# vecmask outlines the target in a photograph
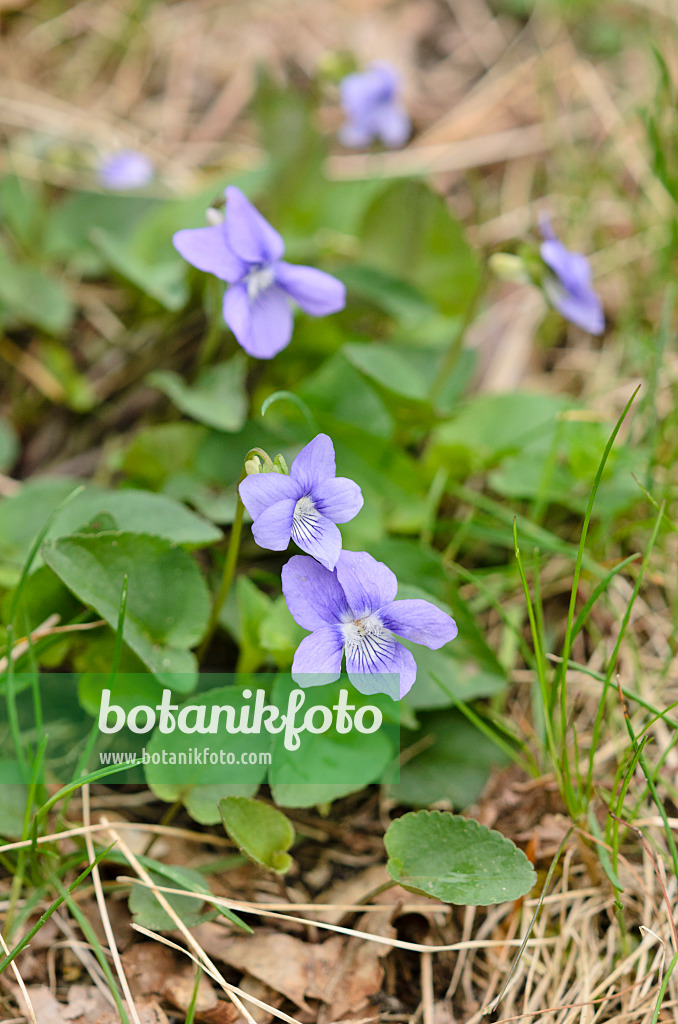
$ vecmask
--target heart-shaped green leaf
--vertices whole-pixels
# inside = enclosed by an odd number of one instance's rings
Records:
[[[408,813],[392,822],[385,836],[385,844],[389,857],[387,869],[393,879],[410,891],[458,905],[488,905],[516,899],[528,893],[536,881],[536,875],[527,857],[511,840],[473,820],[447,812],[422,810]]]
[[[201,640],[209,615],[209,596],[206,585],[194,560],[185,550],[155,536],[120,532],[95,535],[82,533],[43,544],[42,553],[46,562],[68,588],[86,605],[93,608],[114,630],[117,626],[123,581],[128,579],[128,596],[122,638],[157,678],[173,689],[187,692],[195,685],[196,661],[189,649]]]

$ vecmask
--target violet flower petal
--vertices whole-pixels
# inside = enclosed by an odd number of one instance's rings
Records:
[[[250,330],[247,345],[242,345],[249,354],[261,359],[271,358],[287,346],[291,339],[293,328],[293,314],[284,292],[275,286],[271,286],[260,293],[251,305]]]
[[[374,64],[362,72],[356,72],[345,76],[340,85],[340,100],[345,113],[358,121],[370,116],[376,105],[392,100],[398,90],[400,79],[395,69],[385,64]]]
[[[292,334],[292,313],[287,299],[282,291],[273,285],[260,293],[252,304],[249,299],[245,282],[239,282],[229,287],[224,297],[223,310],[224,319],[233,332],[238,342],[246,352],[256,358],[265,359],[271,358],[288,345]]]
[[[214,275],[222,280],[233,282],[238,280],[246,273],[247,267],[227,245],[223,224],[192,229],[183,229],[175,233],[172,240],[175,248],[188,263],[200,270]]]
[[[406,639],[426,646],[436,650],[457,636],[457,627],[453,618],[430,602],[422,599],[403,599],[381,608],[379,612],[379,616],[385,627],[394,633]]]
[[[368,146],[374,137],[374,133],[371,123],[369,126],[352,121],[346,121],[340,127],[338,131],[338,138],[340,143],[347,148],[364,148]]]
[[[247,350],[249,339],[251,323],[251,312],[246,283],[240,282],[232,285],[226,290],[223,301],[223,314],[225,322],[230,328],[241,346]]]
[[[294,480],[298,481],[303,493],[310,494],[317,482],[336,477],[336,463],[333,443],[327,434],[319,434],[301,450],[292,463],[290,469],[290,475]]]
[[[292,499],[296,502],[301,494],[299,485],[288,476],[277,472],[248,475],[241,482],[239,486],[239,494],[247,511],[254,520],[271,505],[284,499]]]
[[[411,133],[411,122],[398,97],[400,78],[395,69],[385,64],[374,64],[365,71],[346,76],[340,84],[340,100],[347,119],[340,129],[340,140],[345,145],[353,147],[365,146],[377,136],[388,146],[395,147],[403,145]]]
[[[583,254],[568,250],[564,244],[557,240],[550,240],[542,243],[540,247],[540,253],[543,260],[554,272],[567,290],[575,291],[589,288],[592,280],[592,274],[589,262]]]
[[[552,305],[567,320],[584,330],[597,335],[603,333],[605,326],[605,319],[602,304],[596,293],[591,289],[582,294],[575,295],[563,288],[558,281],[544,280],[544,289]]]
[[[353,519],[363,506],[364,500],[360,487],[353,481],[347,478],[335,478],[320,481],[314,485],[311,496],[319,513],[326,517],[333,523],[344,523]]]
[[[600,299],[592,285],[592,274],[589,261],[583,254],[570,251],[557,237],[547,215],[541,215],[540,220],[540,230],[544,240],[540,247],[540,253],[543,260],[553,273],[554,277],[546,277],[543,282],[543,288],[550,302],[566,319],[592,334],[602,334],[605,326],[604,310]]]
[[[291,535],[297,546],[314,558],[329,570],[334,570],[342,548],[341,533],[335,524],[317,512],[314,517],[300,517],[295,514],[292,522]]]
[[[302,640],[294,656],[292,667],[292,678],[301,688],[332,683],[340,676],[343,651],[343,637],[340,629],[333,625],[322,625]]]
[[[404,109],[396,103],[387,103],[377,108],[374,113],[374,123],[375,131],[385,145],[390,148],[400,148],[405,144],[410,136],[412,129],[410,118]]]
[[[241,190],[235,186],[228,186],[225,191],[227,203],[224,225],[228,245],[241,259],[250,264],[258,265],[271,263],[281,258],[284,252],[284,243],[282,237],[265,219],[247,198]]]
[[[289,611],[297,623],[305,629],[318,630],[322,625],[335,624],[350,618],[350,611],[343,591],[338,581],[336,572],[331,572],[309,556],[295,555],[282,568],[282,588]]]
[[[263,548],[276,551],[284,551],[288,546],[291,534],[295,503],[294,499],[286,498],[271,505],[262,512],[252,524],[252,534],[256,543]]]
[[[355,619],[361,618],[392,602],[396,598],[398,584],[395,574],[384,564],[365,552],[342,551],[337,563],[336,571],[338,579]]]
[[[275,267],[275,281],[306,313],[315,316],[323,316],[338,312],[344,308],[346,303],[346,289],[343,283],[331,275],[312,267],[293,265],[281,260]]]
[[[346,666],[350,682],[362,693],[384,693],[396,700],[402,698],[411,688],[415,681],[417,669],[416,662],[411,652],[392,638],[388,638],[381,644],[379,649],[369,661],[346,651]]]
[[[150,183],[155,173],[152,161],[144,154],[135,150],[128,149],[119,151],[105,158],[100,164],[98,174],[100,184],[107,189],[124,191],[140,188]]]

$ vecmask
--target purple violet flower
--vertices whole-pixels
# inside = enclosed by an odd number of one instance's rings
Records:
[[[341,104],[347,119],[339,131],[339,139],[346,147],[357,148],[368,146],[373,139],[378,138],[389,148],[398,148],[404,145],[411,133],[411,120],[398,98],[400,80],[397,72],[388,64],[374,63],[364,72],[348,74],[340,84]]]
[[[292,300],[311,316],[325,316],[343,309],[345,304],[345,286],[339,280],[315,268],[294,265],[283,261],[284,243],[278,232],[270,225],[237,187],[229,185],[225,192],[227,201],[225,218],[222,223],[201,228],[180,230],[173,237],[173,245],[190,264],[229,283],[223,302],[224,319],[245,351],[256,358],[270,359],[289,344],[293,328]]]
[[[294,459],[288,475],[273,472],[248,475],[240,484],[239,491],[242,501],[253,520],[252,532],[257,545],[276,551],[286,550],[291,537],[298,546],[329,569],[333,569],[340,555],[342,543],[340,531],[335,524],[347,522],[355,517],[363,505],[362,493],[357,484],[346,478],[337,478],[334,448],[331,440],[326,434],[318,434]]]
[[[100,184],[107,189],[121,191],[141,188],[150,183],[154,176],[154,166],[150,159],[142,153],[134,150],[122,150],[107,157],[100,163],[98,174]]]
[[[457,636],[457,626],[452,617],[424,599],[395,600],[398,585],[394,572],[366,552],[342,551],[333,572],[306,556],[293,556],[282,569],[282,588],[290,612],[297,623],[312,633],[301,641],[293,659],[292,678],[302,687],[331,683],[339,677],[344,653],[349,680],[362,693],[386,693],[394,699],[402,698],[411,688],[416,678],[416,663],[412,653],[397,640],[396,635],[436,650]]]
[[[552,305],[568,321],[593,334],[601,334],[606,326],[601,300],[591,284],[592,276],[589,261],[583,254],[569,251],[557,237],[547,216],[541,216],[540,221],[540,230],[544,240],[540,247],[540,253],[544,262],[551,270],[555,276],[546,276],[543,282],[544,291]]]

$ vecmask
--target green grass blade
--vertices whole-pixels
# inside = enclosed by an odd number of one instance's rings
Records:
[[[567,751],[567,700],[566,683],[567,665],[573,641],[573,626],[579,581],[584,560],[586,540],[595,500],[607,460],[623,423],[640,388],[640,384],[634,391],[624,408],[608,440],[598,467],[585,513],[576,560],[566,626],[562,657],[562,665],[560,673],[556,675],[555,688],[560,691],[561,731],[561,774],[567,781],[571,777]]]
[[[0,976],[18,955],[31,941],[40,929],[66,900],[67,896],[72,894],[93,869],[105,856],[108,850],[104,850],[94,859],[78,877],[52,904],[41,916],[29,931],[16,945],[9,953],[0,960]]]

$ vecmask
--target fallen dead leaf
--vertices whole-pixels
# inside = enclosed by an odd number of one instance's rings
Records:
[[[162,984],[161,993],[169,1002],[185,1013],[191,1004],[195,985],[195,972],[196,968],[190,965],[188,970],[183,969],[168,975]],[[195,1009],[199,1013],[216,1008],[218,1001],[217,996],[206,976],[202,974],[198,988],[198,995]]]
[[[203,1024],[232,1024],[236,1021],[244,1024],[244,1019],[235,1008],[233,1004],[224,1000],[218,1000],[214,1006],[207,1010],[196,1013],[196,1019]]]
[[[169,1019],[160,1005],[155,999],[149,999],[141,1003],[136,1002],[136,1007],[141,1024],[169,1024]],[[117,1014],[113,1020],[112,1024],[117,1024],[118,1019]],[[90,1024],[92,1023],[83,1021],[82,1024]],[[105,1024],[102,1020],[99,1024]]]
[[[341,905],[352,905],[356,904],[376,888],[390,880],[384,864],[370,866],[365,870],[349,878],[337,881],[315,899],[317,903],[324,904],[338,904],[337,908],[307,912],[306,916],[328,923],[337,924],[345,915],[346,911],[341,909]]]
[[[31,1000],[37,1020],[42,1024],[63,1024],[64,1019],[62,1014],[63,1006],[56,998],[51,991],[46,985],[29,985],[27,990]],[[23,1005],[23,999],[20,1004]]]
[[[369,1006],[369,998],[379,992],[383,984],[384,970],[379,959],[388,951],[387,947],[381,947],[362,940],[351,939],[345,947],[343,954],[338,960],[334,970],[329,976],[325,987],[320,997],[328,1006],[326,1012],[321,1013],[320,1019],[328,1021],[340,1021],[364,1011]]]
[[[167,979],[171,977],[177,973],[177,962],[174,955],[170,949],[155,942],[135,943],[122,957],[123,965],[133,996],[147,996],[151,994],[161,994]]]
[[[251,974],[246,974],[240,982],[240,989],[260,1000],[278,1008],[282,1002],[282,995]],[[248,1004],[249,1009],[257,1024],[269,1024],[274,1015],[270,1012],[253,1004]]]
[[[311,974],[309,945],[286,933],[262,931],[248,938],[223,938],[217,954],[222,961],[240,970],[250,974],[286,997],[303,1009],[310,1010],[305,997]]]
[[[113,1011],[110,1005],[101,992],[92,986],[72,985],[68,993],[68,1005],[61,1005],[61,1020],[71,1022],[98,1022],[102,1024],[109,1016],[113,1022],[117,1016]]]

